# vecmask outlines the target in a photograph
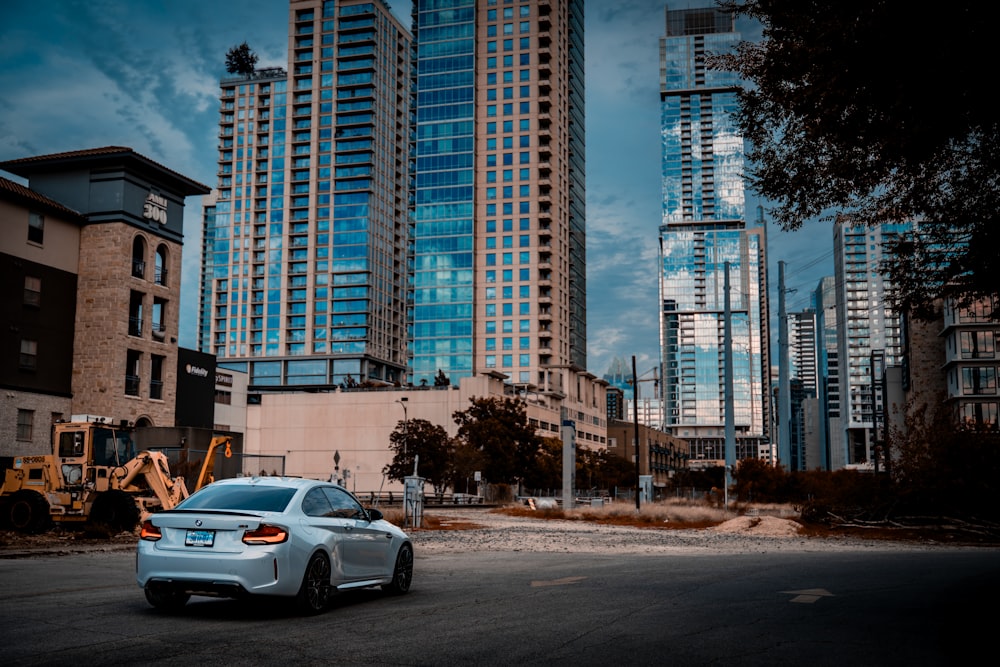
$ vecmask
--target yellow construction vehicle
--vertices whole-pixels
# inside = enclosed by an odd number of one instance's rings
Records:
[[[189,495],[184,478],[172,476],[166,455],[157,451],[135,452],[132,427],[126,423],[114,424],[110,419],[95,418],[53,424],[52,455],[15,457],[13,467],[7,470],[0,494],[0,526],[27,533],[43,532],[55,523],[63,525],[93,523],[115,531],[132,530],[152,512],[172,508]],[[212,441],[195,488],[199,490],[210,477],[217,447],[225,445],[227,456],[231,455],[231,438],[217,436]]]

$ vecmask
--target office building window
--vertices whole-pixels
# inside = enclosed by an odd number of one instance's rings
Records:
[[[132,262],[132,276],[141,279],[145,277],[145,264],[146,244],[144,239],[140,236],[136,236],[133,241]]]
[[[142,335],[143,303],[143,294],[133,290],[130,294],[129,323],[128,332],[129,335],[138,337]]]
[[[992,367],[971,367],[962,369],[963,394],[968,395],[991,395],[997,393],[996,368]]]
[[[157,247],[155,259],[155,274],[154,276],[156,285],[167,285],[168,271],[167,265],[168,259],[167,249],[163,244]]]
[[[166,328],[165,318],[166,320],[167,300],[155,296],[153,303],[152,316],[152,336],[158,340],[164,340]]]
[[[25,276],[24,287],[23,302],[25,306],[40,307],[41,278],[33,276]]]
[[[30,339],[21,339],[20,345],[19,368],[25,370],[34,371],[37,367],[37,341]]]
[[[125,394],[129,396],[139,396],[140,382],[140,372],[142,360],[142,353],[134,350],[127,350],[127,355],[125,379]]]
[[[33,438],[33,432],[34,410],[18,409],[17,414],[17,422],[16,439],[20,441],[31,441]]]
[[[38,213],[30,212],[29,214],[28,241],[37,244],[42,244],[44,239],[44,216]]]
[[[163,400],[163,369],[165,357],[157,355],[152,355],[151,360],[150,386],[149,395],[151,399]]]

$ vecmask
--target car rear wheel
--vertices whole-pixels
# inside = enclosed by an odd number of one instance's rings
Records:
[[[412,580],[413,562],[414,558],[412,548],[410,544],[404,544],[400,549],[397,556],[391,583],[384,585],[382,589],[391,594],[398,595],[404,594],[409,591]]]
[[[144,588],[145,597],[150,604],[155,608],[166,611],[177,611],[184,607],[187,602],[190,598],[189,594],[176,590],[169,586],[165,585],[161,585],[147,584]]]
[[[310,559],[305,569],[301,586],[296,599],[297,607],[306,614],[317,614],[323,612],[329,605],[331,594],[331,585],[330,581],[331,571],[329,559],[322,552],[316,552]]]

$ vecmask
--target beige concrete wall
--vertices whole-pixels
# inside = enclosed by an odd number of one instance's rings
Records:
[[[402,484],[382,479],[382,470],[392,459],[388,437],[405,416],[400,400],[406,398],[406,419],[422,419],[442,427],[453,437],[458,431],[451,415],[468,408],[471,397],[503,397],[510,388],[499,378],[488,374],[463,379],[459,387],[416,389],[398,388],[373,391],[340,391],[324,393],[279,393],[262,395],[260,404],[247,406],[245,453],[284,456],[286,475],[326,480],[333,473],[335,452],[340,452],[340,470],[351,469],[351,479],[346,482],[348,488],[359,492],[380,491],[402,491]],[[566,408],[558,397],[529,394],[526,399],[528,418],[551,427],[537,430],[544,437],[560,437],[559,425],[564,414],[570,419],[582,414],[590,423],[578,420],[577,446],[591,448],[605,447],[606,431],[603,420],[595,426],[590,404],[577,404],[577,408],[587,407],[587,412]],[[581,437],[581,432],[589,433],[591,437]],[[603,405],[603,388],[599,391]]]
[[[217,429],[225,426],[224,430],[240,433],[246,433],[247,415],[248,373],[225,369],[217,369],[217,374],[223,374],[232,378],[232,384],[228,386],[217,384],[215,389],[230,392],[230,404],[215,403],[215,424]]]
[[[67,221],[49,213],[44,213],[44,236],[42,245],[27,241],[29,220],[31,208],[0,200],[0,220],[2,224],[0,231],[0,253],[4,253],[43,265],[74,273],[78,271],[79,257],[80,223]]]

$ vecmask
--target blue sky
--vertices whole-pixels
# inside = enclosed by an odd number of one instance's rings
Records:
[[[288,2],[281,0],[49,0],[45,2],[0,2],[0,132],[0,160],[110,145],[126,146],[209,187],[215,186],[219,80],[223,75],[226,50],[246,40],[259,55],[259,66],[286,66]],[[657,364],[658,325],[656,259],[660,204],[659,99],[659,49],[665,3],[651,0],[591,0],[586,7],[588,368],[601,376],[616,356],[629,361],[634,354],[640,374]],[[809,295],[823,275],[832,275],[832,228],[818,222],[795,234],[768,228],[771,295],[777,293],[778,261],[784,261],[789,312],[809,307]],[[180,344],[195,348],[200,240],[200,199],[188,198],[186,215]],[[404,24],[409,26],[409,1],[389,2]],[[759,200],[748,196],[748,218],[755,219]],[[706,3],[675,3],[678,8]],[[776,296],[770,307],[777,314]]]

